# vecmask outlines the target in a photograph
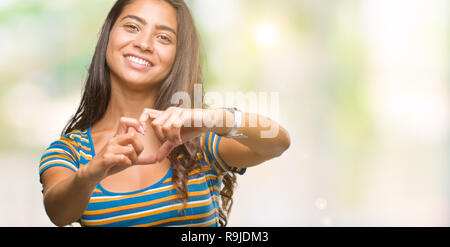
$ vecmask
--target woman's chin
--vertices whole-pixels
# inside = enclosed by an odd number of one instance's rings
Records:
[[[141,79],[132,79],[130,78],[125,80],[124,79],[126,86],[133,90],[143,90],[155,87],[157,84],[158,83],[150,79],[145,80]]]
[[[123,82],[120,84],[122,84],[129,88],[133,90],[143,90],[155,87],[157,85],[162,81],[154,76],[148,75],[143,75],[140,73],[136,73],[133,71],[122,71],[121,73],[117,74],[116,75],[117,80]]]

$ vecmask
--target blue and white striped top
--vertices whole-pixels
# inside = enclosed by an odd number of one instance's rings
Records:
[[[213,132],[202,133],[201,140],[202,153],[198,153],[197,158],[203,166],[189,173],[188,186],[188,200],[185,210],[180,213],[181,203],[172,184],[172,165],[165,176],[158,182],[146,188],[137,191],[121,193],[112,192],[105,189],[98,183],[90,199],[89,204],[79,220],[81,226],[117,226],[121,227],[128,226],[218,226],[219,217],[218,213],[221,187],[223,177],[228,171],[244,175],[246,168],[229,167],[220,156],[218,149],[221,138]],[[87,165],[95,154],[91,134],[91,127],[83,131],[75,130],[63,136],[48,147],[41,158],[39,169],[39,176],[49,168],[55,166],[65,167],[75,172],[82,166]]]

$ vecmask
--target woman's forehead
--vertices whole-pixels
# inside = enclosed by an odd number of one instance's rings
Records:
[[[140,18],[143,22],[143,24],[157,25],[161,25],[170,27],[175,30],[177,30],[177,20],[176,11],[168,2],[160,0],[136,0],[125,6],[120,15],[118,20],[120,21],[126,17],[132,16]]]

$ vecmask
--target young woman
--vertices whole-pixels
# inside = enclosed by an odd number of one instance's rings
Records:
[[[202,83],[199,50],[199,41],[192,17],[185,3],[181,0],[118,0],[111,9],[102,28],[80,104],[76,113],[64,129],[60,139],[50,144],[40,160],[40,175],[46,212],[55,225],[62,226],[77,222],[85,226],[225,226],[231,209],[233,190],[236,180],[235,173],[243,174],[247,168],[281,155],[290,145],[289,135],[281,126],[267,118],[263,118],[280,130],[274,138],[261,138],[260,133],[263,129],[260,124],[249,128],[250,114],[228,109],[186,108],[170,102],[176,92],[187,92],[193,102],[194,84]],[[207,114],[218,116],[206,124]],[[233,125],[225,125],[230,118]],[[200,127],[194,124],[200,120]]]

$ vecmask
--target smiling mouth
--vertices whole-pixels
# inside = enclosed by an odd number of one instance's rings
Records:
[[[152,67],[153,65],[147,61],[144,60],[133,56],[126,56],[125,58],[131,62],[135,63],[136,64],[143,65],[148,67]]]

